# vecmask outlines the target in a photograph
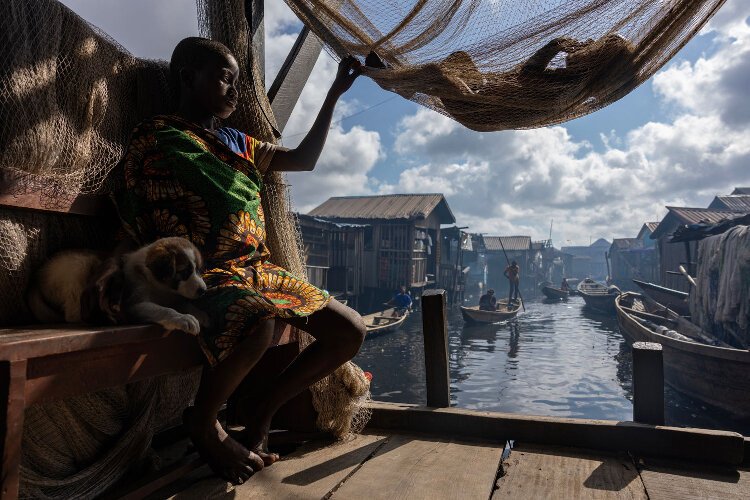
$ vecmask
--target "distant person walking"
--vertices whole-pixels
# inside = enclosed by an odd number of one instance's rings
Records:
[[[497,300],[494,294],[494,289],[489,289],[486,294],[484,294],[480,297],[479,304],[479,310],[490,311],[495,311],[497,307]]]
[[[520,269],[516,261],[514,260],[507,266],[504,272],[505,277],[509,280],[509,293],[508,306],[510,309],[511,301],[518,300],[519,292],[520,273]]]

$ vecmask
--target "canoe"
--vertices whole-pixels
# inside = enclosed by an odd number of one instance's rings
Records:
[[[618,321],[621,331],[632,341],[656,342],[662,344],[665,382],[676,390],[689,396],[725,410],[734,415],[744,418],[750,417],[750,351],[733,348],[717,340],[674,312],[644,295],[629,292],[618,296],[615,302]],[[659,316],[666,319],[662,320],[652,316]]]
[[[609,313],[615,313],[614,301],[617,295],[609,292],[609,288],[605,285],[587,278],[583,281],[579,283],[577,288],[578,292],[583,298],[587,306],[598,311]]]
[[[464,306],[460,307],[464,321],[470,323],[493,323],[503,321],[514,318],[522,307],[521,301],[519,300],[512,303],[511,309],[508,309],[508,299],[501,299],[497,301],[497,311],[489,311],[479,310],[479,306],[472,306],[468,307]]]
[[[566,299],[569,295],[569,291],[547,285],[546,285],[541,288],[542,293],[549,299]]]
[[[367,331],[367,336],[392,332],[400,328],[408,316],[409,315],[408,311],[398,317],[393,315],[394,309],[390,308],[382,311],[363,316],[362,318],[365,324]]]
[[[688,302],[688,293],[635,279],[631,280],[640,287],[646,295],[656,302],[669,308],[683,316],[689,316],[690,312]]]

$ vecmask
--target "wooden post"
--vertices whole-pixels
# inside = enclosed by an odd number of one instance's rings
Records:
[[[664,425],[664,380],[662,347],[659,343],[635,342],[632,348],[633,380],[633,418],[634,422],[656,425]]]
[[[2,457],[2,471],[0,495],[1,500],[18,498],[19,490],[21,451],[21,443],[24,417],[26,372],[27,360],[18,361],[0,361],[0,453]]]
[[[448,340],[446,306],[446,291],[441,289],[430,289],[424,291],[422,295],[422,312],[425,359],[427,398],[427,407],[450,407],[450,381],[448,361]]]

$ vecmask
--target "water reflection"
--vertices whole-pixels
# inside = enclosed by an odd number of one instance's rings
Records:
[[[449,310],[449,355],[452,405],[466,408],[552,416],[630,420],[632,416],[632,379],[630,345],[620,334],[616,318],[585,309],[582,297],[571,297],[566,301],[545,302],[539,300],[526,303],[527,311],[509,322],[487,325],[465,325],[457,308]],[[423,340],[419,313],[409,317],[400,331],[367,340],[355,361],[364,369],[373,372],[372,394],[375,400],[425,404]],[[719,411],[707,407],[666,388],[667,424],[733,429],[750,433],[750,426],[745,422],[733,421]]]

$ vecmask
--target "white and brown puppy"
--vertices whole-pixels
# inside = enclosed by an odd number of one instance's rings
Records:
[[[199,333],[201,325],[207,326],[208,316],[191,304],[191,300],[205,294],[206,286],[200,275],[202,260],[199,250],[187,239],[176,237],[160,239],[133,252],[125,254],[119,259],[84,250],[61,252],[48,261],[39,271],[28,293],[29,306],[37,319],[44,323],[65,322],[111,323],[134,322],[152,322],[162,325],[167,331],[180,330],[193,334]]]
[[[122,267],[125,289],[122,306],[122,312],[129,321],[150,322],[159,324],[169,331],[180,330],[193,334],[198,334],[202,325],[206,325],[208,321],[207,315],[191,304],[190,300],[198,298],[206,292],[206,285],[201,276],[202,258],[200,252],[189,240],[178,237],[170,237],[161,239],[124,256]]]

